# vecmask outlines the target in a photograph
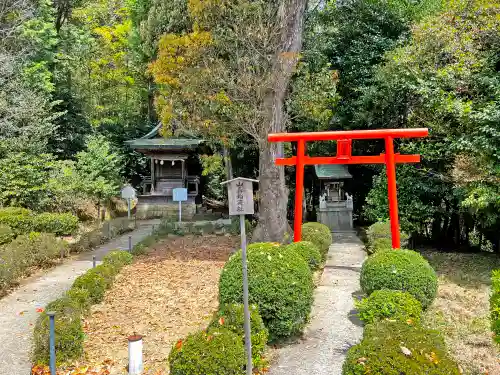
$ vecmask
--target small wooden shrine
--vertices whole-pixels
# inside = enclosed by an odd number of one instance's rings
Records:
[[[185,138],[165,138],[160,135],[161,123],[149,133],[138,139],[125,141],[129,147],[149,157],[150,161],[150,176],[143,179],[138,194],[138,202],[136,208],[136,214],[138,218],[146,218],[172,216],[176,216],[178,211],[178,203],[173,201],[173,188],[188,188],[188,200],[182,204],[182,215],[186,220],[190,220],[196,212],[196,199],[199,195],[201,168],[198,158],[199,149],[204,140]]]
[[[324,165],[315,165],[315,171],[320,183],[321,192],[318,212],[318,220],[329,227],[332,232],[336,232],[349,231],[353,229],[353,206],[352,197],[344,191],[344,180],[352,178],[346,166],[341,164],[326,164]]]

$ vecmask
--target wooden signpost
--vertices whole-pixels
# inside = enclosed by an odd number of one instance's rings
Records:
[[[187,189],[185,188],[174,188],[173,191],[173,201],[178,201],[179,203],[179,224],[182,220],[182,209],[181,202],[183,201],[187,201]]]
[[[245,340],[247,359],[246,374],[251,375],[253,367],[252,362],[251,334],[249,302],[248,281],[247,256],[247,249],[245,225],[245,214],[254,214],[253,187],[253,183],[259,181],[240,177],[222,183],[222,185],[227,184],[228,188],[229,215],[234,216],[239,215],[240,219],[240,226],[242,257],[243,279],[244,324]]]

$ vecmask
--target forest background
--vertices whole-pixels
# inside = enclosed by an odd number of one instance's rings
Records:
[[[136,186],[148,172],[147,159],[125,147],[124,141],[142,136],[161,120],[164,136],[193,136],[206,138],[215,155],[202,156],[206,195],[219,200],[224,196],[218,182],[226,177],[226,166],[231,159],[232,174],[261,178],[260,222],[278,224],[259,236],[264,239],[282,238],[292,203],[294,170],[275,168],[272,162],[277,153],[293,154],[293,148],[273,149],[264,141],[268,131],[300,131],[428,127],[431,136],[424,140],[398,142],[398,151],[422,154],[422,163],[416,166],[404,165],[397,168],[401,226],[418,243],[430,243],[446,248],[464,248],[500,252],[500,22],[500,2],[488,0],[340,0],[334,1],[272,0],[5,0],[0,5],[0,206],[22,206],[38,212],[73,212],[85,219],[82,206],[90,200],[96,205],[107,204],[126,180]],[[387,218],[387,195],[384,169],[376,166],[350,167],[354,179],[345,186],[353,195],[359,224]],[[306,170],[306,200],[311,220],[319,191],[312,170]],[[354,142],[354,154],[374,154],[384,151],[381,142]],[[312,143],[307,151],[312,155],[334,154],[334,142]]]

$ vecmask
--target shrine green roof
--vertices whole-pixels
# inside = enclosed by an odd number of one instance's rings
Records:
[[[126,141],[125,144],[134,149],[153,150],[175,150],[177,151],[197,148],[205,140],[190,138],[165,138],[160,135],[159,132],[161,128],[161,122],[155,127],[149,133],[140,138],[132,140]]]
[[[315,165],[315,170],[316,174],[319,179],[345,179],[352,178],[352,176],[349,172],[346,165],[334,164],[330,164],[328,165]]]

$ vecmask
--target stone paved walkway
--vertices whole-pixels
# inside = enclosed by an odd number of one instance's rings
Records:
[[[279,349],[276,363],[271,365],[270,375],[341,375],[342,366],[347,350],[361,339],[362,333],[361,323],[351,315],[354,308],[353,298],[359,290],[359,273],[366,254],[360,241],[355,234],[347,233],[335,233],[334,238],[334,243],[330,248],[325,268],[319,285],[315,292],[315,300],[312,311],[311,321],[300,341]]]
[[[30,278],[22,283],[20,287],[7,296],[0,300],[0,375],[28,375],[31,371],[30,353],[31,347],[32,330],[38,316],[37,309],[62,296],[64,292],[70,288],[74,279],[92,267],[92,258],[94,254],[99,262],[105,254],[112,250],[121,249],[128,250],[128,237],[132,236],[132,245],[136,244],[152,232],[152,224],[159,224],[159,220],[150,221],[138,222],[138,228],[115,239],[91,252],[81,254],[42,274]]]

